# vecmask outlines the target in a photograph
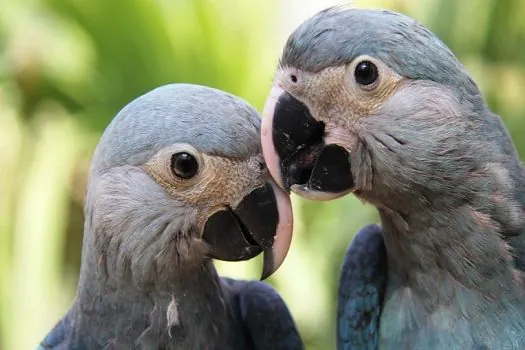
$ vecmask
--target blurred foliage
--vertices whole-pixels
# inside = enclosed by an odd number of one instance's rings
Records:
[[[282,44],[294,26],[317,11],[339,1],[259,0],[133,0],[92,1],[82,0],[3,0],[0,15],[0,226],[0,349],[32,349],[66,310],[74,297],[79,266],[83,225],[82,204],[91,153],[102,131],[117,111],[132,99],[162,84],[173,82],[189,82],[213,86],[241,96],[260,109],[268,91]],[[520,0],[385,0],[353,2],[358,7],[385,7],[411,15],[437,33],[465,64],[481,87],[492,109],[502,115],[521,154],[525,155],[525,102],[525,23],[522,19],[525,2]],[[281,293],[290,307],[309,349],[331,349],[335,347],[335,294],[340,262],[345,249],[357,229],[366,223],[377,221],[375,210],[349,197],[328,203],[311,203],[293,197],[295,220],[294,240],[287,261],[270,281]],[[261,262],[256,259],[250,262],[217,264],[222,274],[243,278],[258,278]]]

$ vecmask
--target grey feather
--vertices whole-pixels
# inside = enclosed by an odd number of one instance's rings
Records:
[[[251,106],[231,94],[212,88],[189,84],[170,84],[153,90],[137,98],[122,109],[106,129],[99,143],[94,157],[93,166],[99,175],[110,168],[123,165],[140,165],[161,149],[175,142],[192,144],[199,151],[211,154],[229,157],[245,157],[258,153],[260,145],[254,141],[258,136],[260,129],[260,118],[258,112]]]
[[[343,10],[339,7],[333,7],[317,14],[300,25],[289,38],[282,54],[281,65],[293,67],[312,72],[318,72],[328,67],[339,66],[350,62],[359,55],[368,55],[381,59],[399,74],[412,79],[435,81],[466,94],[471,95],[480,94],[476,84],[465,71],[463,66],[445,44],[426,28],[410,17],[395,12],[384,10]]]

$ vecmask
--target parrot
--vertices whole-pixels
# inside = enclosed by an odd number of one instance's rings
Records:
[[[291,243],[293,220],[289,195],[274,183],[265,165],[260,146],[260,114],[241,98],[211,87],[181,83],[173,83],[158,87],[134,99],[118,112],[101,136],[92,159],[84,202],[85,221],[80,274],[75,298],[66,314],[40,343],[38,349],[276,349],[288,350],[303,349],[303,344],[291,313],[275,289],[262,281],[246,281],[219,277],[212,259],[228,261],[247,260],[264,253],[262,279],[269,277],[283,262]]]
[[[287,38],[262,113],[261,141],[264,157],[271,175],[283,189],[309,200],[328,201],[351,194],[377,209],[380,223],[366,225],[355,234],[343,258],[338,283],[336,344],[339,349],[525,349],[525,172],[510,136],[500,117],[491,111],[477,83],[452,51],[430,30],[411,17],[391,10],[359,8],[344,5],[324,9],[301,23]]]

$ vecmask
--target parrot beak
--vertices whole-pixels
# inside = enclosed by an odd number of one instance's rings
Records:
[[[291,243],[293,226],[293,220],[291,202],[289,196],[273,182],[269,182],[246,195],[235,208],[227,207],[210,216],[205,225],[202,239],[210,244],[209,256],[215,259],[227,261],[240,261],[250,259],[264,252],[264,260],[261,280],[265,279],[274,273],[284,261]]]
[[[329,200],[341,197],[351,191],[354,185],[351,170],[350,156],[346,149],[336,144],[325,144],[325,127],[324,123],[313,118],[307,106],[279,87],[274,85],[266,102],[263,112],[261,131],[261,139],[264,158],[271,175],[280,186],[287,191],[292,191],[302,197],[313,200]]]

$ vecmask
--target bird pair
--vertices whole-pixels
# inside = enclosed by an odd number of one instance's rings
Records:
[[[117,115],[102,136],[93,159],[85,203],[85,226],[82,262],[77,295],[69,311],[39,346],[48,349],[300,349],[304,347],[287,307],[274,289],[259,281],[239,281],[218,277],[210,259],[244,260],[264,252],[263,278],[274,272],[284,260],[291,241],[292,219],[288,191],[313,200],[329,200],[351,193],[377,207],[382,225],[368,225],[357,233],[344,256],[338,289],[337,342],[339,349],[525,349],[525,305],[523,275],[525,268],[525,173],[510,138],[499,117],[490,111],[478,88],[463,66],[437,37],[415,21],[395,12],[334,7],[321,12],[301,24],[288,39],[260,124],[258,113],[241,99],[215,89],[185,84],[165,85],[134,100]]]

